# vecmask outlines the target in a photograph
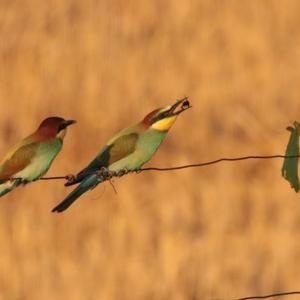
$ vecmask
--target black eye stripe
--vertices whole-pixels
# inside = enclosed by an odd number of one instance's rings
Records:
[[[158,121],[162,119],[163,119],[169,115],[170,111],[168,110],[163,112],[162,112],[157,115],[157,116],[152,119],[151,124],[153,124]]]
[[[64,129],[66,128],[66,124],[65,123],[61,123],[58,128],[58,132],[59,132]]]

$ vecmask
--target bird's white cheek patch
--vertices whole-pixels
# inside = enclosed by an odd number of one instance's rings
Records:
[[[165,118],[154,123],[151,127],[156,130],[161,131],[166,131],[170,129],[170,128],[174,123],[177,117],[178,116],[170,116],[172,117]]]

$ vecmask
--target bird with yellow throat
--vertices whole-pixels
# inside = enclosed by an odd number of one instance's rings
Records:
[[[91,163],[79,173],[74,180],[65,185],[79,184],[65,199],[52,210],[52,212],[62,212],[68,208],[73,202],[83,194],[96,186],[103,181],[103,177],[99,176],[97,172],[102,169],[106,169],[113,174],[117,174],[129,172],[137,171],[147,162],[151,159],[165,138],[167,134],[179,115],[184,111],[191,107],[187,98],[176,101],[176,103],[163,108],[156,109],[145,116],[143,120],[122,130],[111,139],[107,143],[101,150]]]

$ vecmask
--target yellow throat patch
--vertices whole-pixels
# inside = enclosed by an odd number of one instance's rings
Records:
[[[60,131],[59,132],[56,136],[56,138],[58,138],[62,140],[63,140],[66,134],[66,129],[64,129]]]
[[[169,117],[168,117],[158,121],[151,125],[151,129],[152,128],[158,131],[168,131],[174,123],[176,121],[177,115]]]

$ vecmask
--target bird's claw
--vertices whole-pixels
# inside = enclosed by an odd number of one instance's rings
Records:
[[[72,183],[76,178],[76,176],[72,174],[69,174],[65,176],[66,181],[67,179],[67,184]]]
[[[94,174],[96,174],[98,181],[103,181],[111,179],[114,175],[112,171],[111,172],[108,168],[104,167],[102,167]]]
[[[126,168],[122,168],[124,169],[121,169],[117,171],[113,172],[116,174],[113,176],[120,177],[121,177],[129,173],[131,171]]]
[[[131,172],[126,168],[121,169],[117,171],[112,171],[105,167],[102,167],[95,173],[99,181],[103,181],[112,179],[114,177],[121,177]]]
[[[13,177],[9,179],[11,183],[12,182],[15,182],[16,185],[25,185],[31,181],[21,178],[13,178]]]
[[[23,186],[24,186],[30,182],[29,180],[23,179],[21,183]]]

